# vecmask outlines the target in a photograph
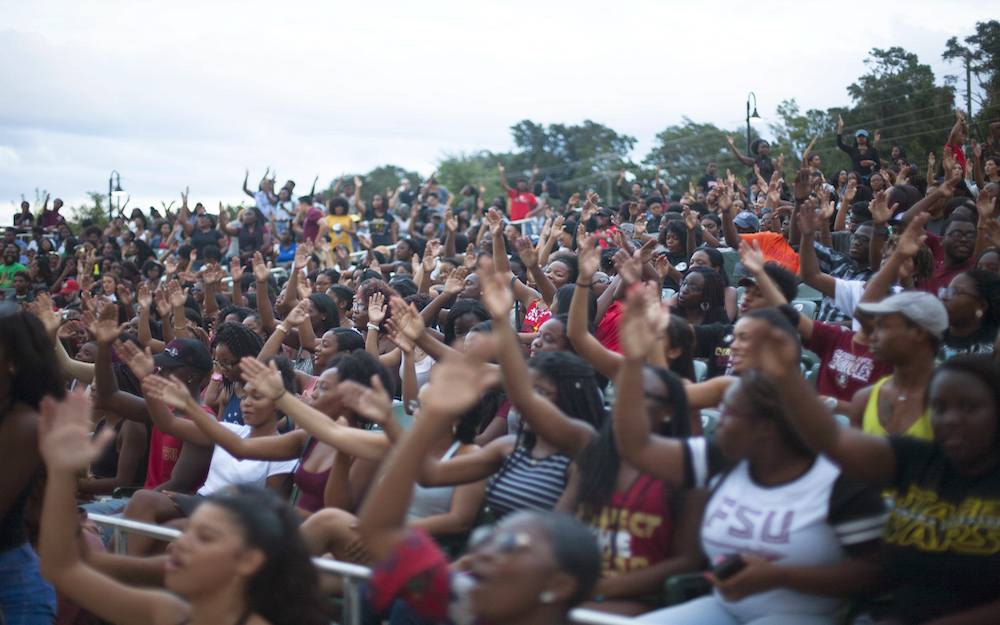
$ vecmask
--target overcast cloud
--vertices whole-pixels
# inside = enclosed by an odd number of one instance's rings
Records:
[[[795,97],[803,109],[849,104],[845,88],[864,71],[863,61],[871,47],[901,46],[917,54],[941,76],[959,71],[939,58],[947,38],[972,34],[975,22],[1000,17],[996,3],[915,1],[907,4],[718,1],[711,3],[626,0],[618,2],[252,2],[33,2],[0,2],[0,85],[0,220],[6,224],[23,193],[30,201],[39,187],[75,206],[84,201],[87,190],[105,191],[109,171],[118,169],[131,206],[145,208],[178,198],[178,191],[189,184],[194,198],[212,206],[220,200],[238,201],[245,167],[258,179],[267,165],[306,188],[318,173],[321,187],[337,176],[391,162],[427,175],[446,152],[511,149],[509,127],[518,121],[578,123],[589,118],[638,138],[637,159],[648,153],[656,133],[683,117],[730,127],[742,123],[747,92],[756,92],[760,113],[769,118],[782,100]]]

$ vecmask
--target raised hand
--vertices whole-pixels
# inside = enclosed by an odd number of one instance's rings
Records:
[[[897,241],[896,252],[900,254],[905,258],[912,258],[917,254],[927,238],[927,234],[924,229],[930,218],[929,213],[923,213],[914,218]],[[993,221],[992,222],[997,228],[1000,233],[1000,223]],[[989,222],[986,227],[989,228]]]
[[[514,299],[504,276],[496,274],[480,275],[481,293],[480,301],[490,313],[494,320],[498,322],[505,322],[513,304]]]
[[[443,428],[449,427],[455,418],[463,414],[473,407],[487,390],[499,382],[499,368],[489,366],[496,348],[494,340],[484,340],[475,344],[467,353],[453,352],[435,364],[428,383],[421,391],[420,396],[421,414],[426,418],[431,418]]]
[[[684,206],[682,211],[684,223],[688,230],[696,230],[698,227],[700,222],[698,213],[692,212],[688,206]]]
[[[451,295],[456,295],[465,289],[465,280],[469,273],[469,270],[463,266],[455,269],[448,277],[443,286],[443,291]]]
[[[61,321],[54,311],[51,297],[45,292],[37,294],[33,302],[28,305],[29,311],[37,317],[42,323],[46,331],[50,336],[54,336],[60,328]]]
[[[368,310],[369,324],[373,324],[380,327],[382,323],[385,320],[387,308],[384,295],[380,292],[376,291],[370,296],[368,304]]]
[[[619,250],[613,257],[613,262],[619,274],[626,285],[631,285],[641,280],[641,267],[637,258],[629,254],[623,250]]]
[[[153,398],[174,408],[181,409],[188,405],[192,398],[187,388],[176,376],[172,375],[168,378],[161,376],[148,376],[142,380],[142,387],[144,396]]]
[[[828,221],[833,216],[835,208],[830,198],[830,191],[826,188],[821,187],[817,194],[819,198],[821,207],[819,213],[820,219]]]
[[[230,274],[234,284],[240,285],[243,273],[244,273],[244,265],[240,259],[234,257],[230,263]],[[237,286],[238,290],[239,286]]]
[[[582,284],[588,284],[592,282],[594,274],[599,270],[601,258],[601,248],[598,246],[596,238],[591,232],[577,237],[578,271],[578,282]]]
[[[657,302],[652,301],[647,290],[638,285],[629,289],[624,308],[620,333],[620,345],[626,358],[634,360],[645,360],[656,343],[656,333],[650,322],[649,308]]]
[[[475,245],[472,243],[468,243],[463,261],[463,266],[467,273],[471,273],[475,271],[477,260],[475,249]]]
[[[407,305],[403,298],[394,295],[389,302],[392,314],[391,321],[394,331],[414,343],[421,337],[425,330],[425,326],[422,317],[413,303]]]
[[[214,263],[206,264],[202,273],[202,277],[205,284],[216,284],[221,281],[223,274],[222,268]]]
[[[177,261],[173,256],[169,255],[164,259],[164,264],[166,276],[170,276],[175,274],[177,270]]]
[[[801,201],[808,197],[810,193],[810,172],[806,167],[797,171],[793,184],[793,193],[796,200]]]
[[[309,253],[305,244],[300,244],[296,249],[293,264],[293,270],[302,269],[308,265]]]
[[[515,242],[515,246],[518,252],[520,259],[524,262],[526,267],[533,267],[538,265],[538,254],[532,243],[528,237],[519,237]]]
[[[115,436],[114,428],[104,428],[96,437],[91,434],[91,405],[89,399],[81,390],[67,393],[62,401],[58,401],[51,396],[47,396],[41,400],[39,407],[38,435],[40,452],[50,472],[75,472],[88,468],[93,461],[97,459]]]
[[[503,165],[499,163],[497,163],[497,168],[500,174],[503,174],[505,171],[505,169]]]
[[[1000,248],[1000,223],[993,219],[986,221],[985,226],[991,242],[992,246]]]
[[[155,370],[155,364],[149,347],[145,347],[145,351],[141,350],[133,343],[129,341],[124,341],[116,348],[122,359],[130,368],[137,379],[142,380],[148,377],[153,377]]]
[[[286,391],[281,374],[277,368],[277,364],[273,360],[266,366],[254,357],[246,357],[240,360],[240,368],[241,376],[249,387],[254,388],[263,395],[273,400],[280,398]]]
[[[112,303],[108,303],[102,309],[99,318],[93,320],[87,328],[96,341],[103,344],[110,344],[115,342],[128,326],[124,323],[118,324],[118,309],[116,305]]]
[[[869,203],[869,211],[871,212],[874,224],[878,227],[884,226],[890,220],[892,213],[887,201],[888,197],[884,190],[878,192],[873,200]]]
[[[848,181],[844,194],[844,201],[849,204],[853,202],[857,192],[857,180],[853,178]]]
[[[445,209],[444,221],[446,229],[450,232],[456,232],[458,228],[459,223],[457,217],[453,215],[450,207]]]
[[[979,193],[976,199],[976,205],[979,216],[979,223],[984,223],[987,221],[996,221],[995,215],[995,211],[997,204],[997,198],[988,193]]]
[[[148,310],[152,307],[153,297],[149,289],[148,284],[144,283],[139,285],[138,292],[138,297],[137,297],[140,308]]]
[[[260,252],[259,251],[254,253],[252,261],[252,268],[255,279],[256,282],[261,283],[267,282],[270,275],[270,271],[266,265]]]
[[[837,135],[842,134],[844,123],[841,115],[838,114],[838,116]]]
[[[738,250],[741,262],[751,275],[757,275],[764,270],[765,257],[760,247],[759,242],[755,240],[751,246],[746,239],[742,240]]]
[[[495,209],[491,207],[486,213],[486,217],[491,233],[494,237],[499,235],[503,226],[503,215]]]
[[[655,259],[654,267],[661,281],[668,275],[672,265],[667,255],[665,254],[661,254]]]
[[[169,316],[172,308],[166,298],[165,291],[161,288],[156,290],[154,294],[156,305],[156,311],[162,320],[166,320]]]
[[[176,280],[171,280],[167,285],[167,298],[172,308],[182,308],[186,302],[189,288],[182,289],[179,282]]]
[[[342,404],[364,419],[379,425],[384,425],[393,416],[391,402],[378,375],[373,375],[371,379],[371,387],[365,386],[352,380],[346,380],[339,383],[337,387],[338,395]]]
[[[290,311],[284,320],[290,327],[298,327],[310,320],[309,313],[310,311],[309,300],[303,299]]]

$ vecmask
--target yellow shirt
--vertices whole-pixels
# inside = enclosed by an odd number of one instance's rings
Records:
[[[333,247],[341,244],[346,245],[348,249],[352,249],[351,238],[347,231],[352,228],[353,217],[350,215],[325,215],[329,226],[328,232]],[[341,228],[339,235],[335,232],[334,226],[338,224]]]
[[[888,376],[876,383],[870,395],[863,415],[862,430],[867,433],[886,437],[889,433],[884,429],[879,421],[877,405],[880,390],[882,386],[889,378]],[[930,409],[928,408],[924,413],[903,435],[929,440],[933,440],[933,433],[930,421]]]

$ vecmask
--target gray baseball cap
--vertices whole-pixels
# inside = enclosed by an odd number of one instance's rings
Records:
[[[736,227],[743,228],[752,228],[755,230],[759,230],[759,219],[755,214],[749,211],[742,211],[735,217],[733,221]]]
[[[863,313],[874,315],[881,315],[897,313],[902,315],[940,340],[949,326],[947,311],[939,299],[929,293],[917,291],[910,291],[890,296],[879,303],[863,303],[857,305],[857,309]]]

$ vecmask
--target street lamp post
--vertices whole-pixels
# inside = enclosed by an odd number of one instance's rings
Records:
[[[120,186],[120,173],[113,169],[109,178],[109,192],[108,196],[109,206],[109,221],[114,221],[113,206],[113,198],[119,198],[119,210],[120,208],[120,197],[126,194],[125,193]]]
[[[748,156],[753,157],[750,150],[751,138],[751,122],[757,122],[761,120],[756,108],[756,95],[751,91],[748,96],[747,105],[747,115],[746,119],[747,123],[747,135],[746,139],[747,151]],[[751,96],[753,100],[753,111],[751,115]]]

